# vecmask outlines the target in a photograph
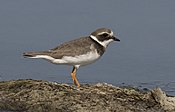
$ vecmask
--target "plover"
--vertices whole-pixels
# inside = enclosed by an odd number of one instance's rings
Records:
[[[86,37],[82,37],[62,44],[57,47],[54,48],[46,51],[33,52],[29,52],[23,53],[24,58],[25,57],[32,58],[41,58],[47,60],[52,63],[55,64],[62,64],[69,65],[73,66],[73,69],[71,73],[71,76],[74,83],[77,87],[80,87],[80,85],[76,77],[76,73],[78,68],[81,66],[87,65],[92,63],[99,59],[104,53],[107,47],[111,42],[116,41],[121,41],[115,37],[114,38],[114,34],[112,30],[105,28],[100,28],[91,33],[90,35]]]

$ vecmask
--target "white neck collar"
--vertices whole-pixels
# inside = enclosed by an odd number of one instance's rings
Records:
[[[95,41],[101,45],[106,48],[107,47],[105,43],[99,41],[95,36],[91,35],[90,34],[90,38],[91,38]]]

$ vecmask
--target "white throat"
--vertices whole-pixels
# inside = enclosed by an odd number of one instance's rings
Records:
[[[112,42],[113,40],[114,39],[110,39],[102,42],[98,40],[95,36],[91,35],[90,36],[90,37],[101,45],[106,48],[108,44]]]

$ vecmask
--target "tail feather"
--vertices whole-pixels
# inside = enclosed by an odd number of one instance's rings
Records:
[[[41,51],[43,52],[27,52],[23,53],[23,56],[26,57],[30,58],[35,57],[38,55],[46,55],[50,52],[46,51]]]

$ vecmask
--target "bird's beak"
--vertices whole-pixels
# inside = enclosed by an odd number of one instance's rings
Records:
[[[113,36],[113,40],[115,41],[119,41],[121,40]]]

